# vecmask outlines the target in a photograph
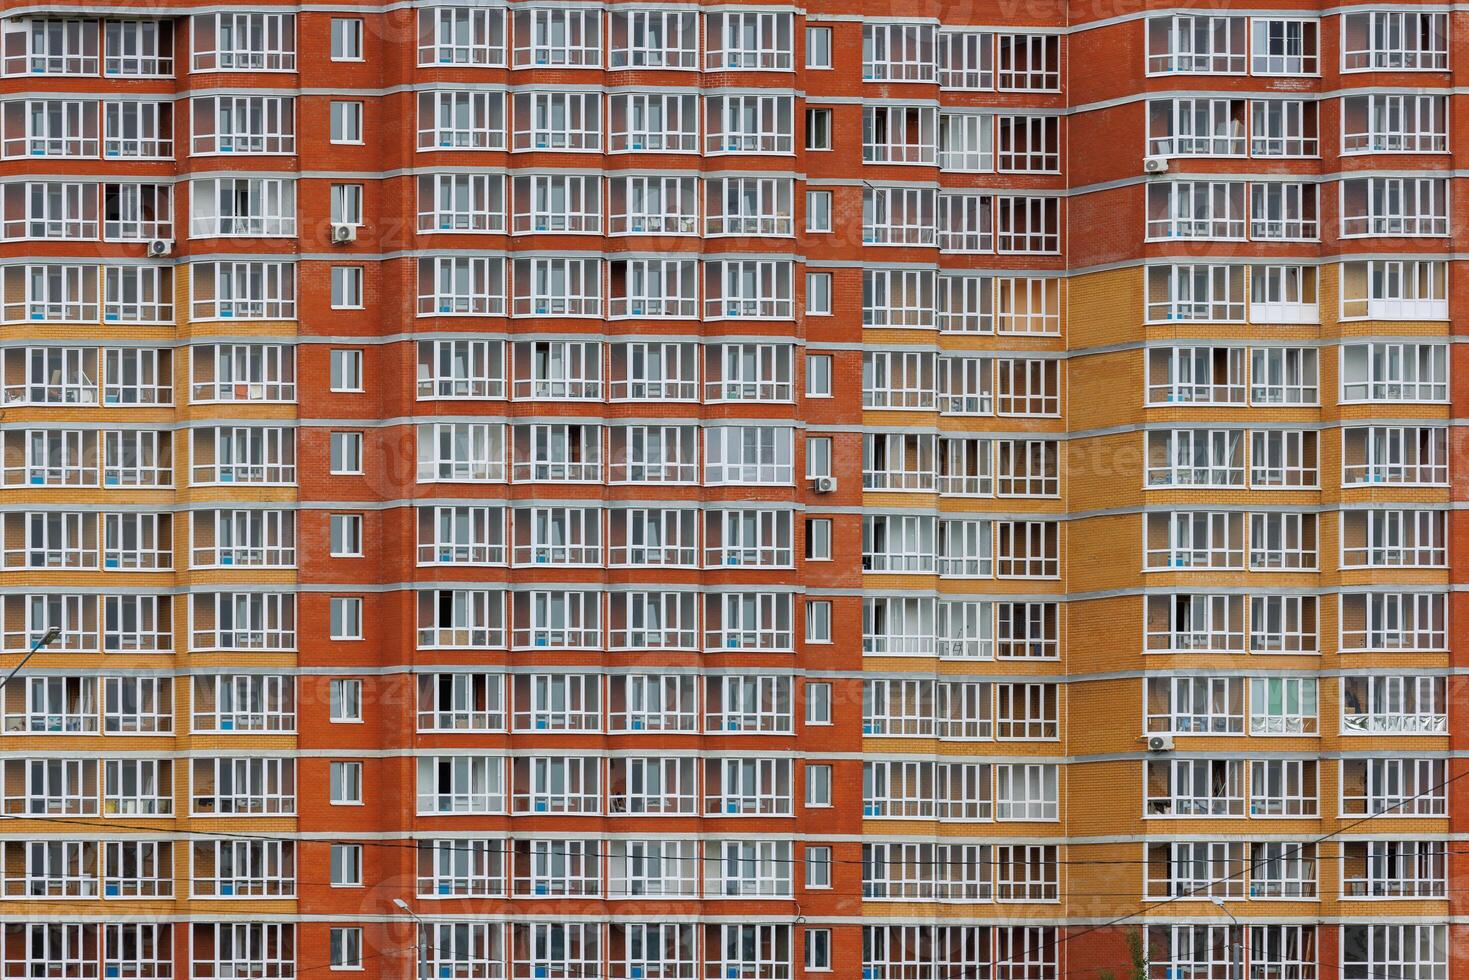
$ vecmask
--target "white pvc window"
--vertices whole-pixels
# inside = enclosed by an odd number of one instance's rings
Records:
[[[124,183],[106,183],[102,185],[103,239],[110,241],[136,241],[158,239],[171,239],[173,235],[173,207],[172,184]],[[128,270],[156,273],[166,270],[152,268]],[[106,271],[109,278],[117,269],[109,267]]]
[[[699,153],[697,95],[649,93],[614,94],[609,97],[609,152],[629,152]]]
[[[1258,17],[1251,20],[1252,38],[1251,73],[1255,75],[1315,75],[1319,73],[1318,54],[1319,19]]]
[[[602,105],[600,92],[521,92],[514,96],[514,137],[512,148],[518,150],[561,151],[600,151],[602,147]]]
[[[1343,345],[1341,356],[1342,402],[1408,402],[1443,401],[1447,399],[1448,365],[1446,345],[1425,343],[1381,343]]]
[[[975,91],[993,90],[995,86],[994,64],[995,52],[995,33],[989,32],[955,29],[939,31],[937,35],[937,79],[941,89]]]
[[[1449,19],[1446,12],[1422,12],[1397,10],[1344,13],[1341,18],[1342,36],[1342,70],[1346,72],[1383,70],[1442,71],[1448,68]]]
[[[7,100],[0,109],[3,114],[4,136],[0,138],[0,155],[10,159],[34,157],[98,158],[100,146],[99,136],[100,126],[98,102],[53,99]]]
[[[790,594],[759,592],[734,592],[730,593],[711,593],[706,596],[704,615],[705,649],[711,652],[727,650],[762,650],[780,652],[793,650],[792,615],[792,598]]]
[[[1058,819],[1058,767],[1053,764],[1033,764],[1011,763],[994,766],[995,783],[994,812],[996,821],[1052,821]]]
[[[295,180],[277,178],[219,178],[190,181],[190,238],[243,237],[295,237]]]
[[[793,233],[793,180],[789,178],[748,177],[715,177],[705,180],[705,234],[712,237],[729,235],[788,236]]]
[[[705,429],[705,479],[709,485],[758,485],[763,484],[790,485],[793,480],[794,431],[786,426],[717,425]]]
[[[933,166],[937,164],[938,142],[937,127],[938,117],[936,108],[920,106],[885,105],[881,106],[864,106],[862,121],[862,158],[864,163],[915,164]]]
[[[601,63],[601,11],[592,9],[531,7],[513,12],[513,53],[512,66],[516,68],[545,67],[599,67]]]
[[[417,187],[418,229],[420,233],[503,233],[506,229],[505,178],[497,174],[426,174],[418,176]]]
[[[192,71],[296,71],[295,33],[295,14],[258,13],[195,14],[191,21]]]
[[[1443,593],[1415,592],[1364,593],[1348,592],[1340,598],[1341,643],[1343,650],[1362,651],[1435,651],[1445,649],[1447,621],[1447,599]]]
[[[609,318],[630,317],[634,318],[689,319],[698,317],[698,263],[691,259],[629,259],[612,261],[609,266]]]
[[[602,307],[600,260],[593,258],[526,258],[514,260],[513,289],[512,316],[545,316],[592,317],[600,316]]]
[[[503,67],[506,63],[505,10],[497,8],[480,8],[465,6],[434,6],[421,7],[418,13],[418,63],[420,67],[451,66],[482,67]]]
[[[936,276],[933,271],[921,269],[864,269],[862,301],[863,325],[869,327],[913,328],[930,329],[935,326],[936,308],[935,292]]]
[[[863,208],[863,243],[867,245],[933,245],[935,241],[935,222],[936,192],[930,188],[870,186],[864,189]]]
[[[1250,735],[1287,735],[1316,734],[1318,727],[1318,696],[1316,679],[1299,677],[1254,677],[1249,680]]]
[[[89,265],[57,265],[8,266],[3,271],[3,282],[6,295],[3,305],[3,321],[10,323],[30,321],[92,323],[99,319],[98,267]]]
[[[996,78],[998,91],[1056,92],[1060,90],[1060,55],[1061,37],[1056,34],[1026,33],[997,34]]]
[[[475,814],[489,815],[506,813],[505,776],[505,760],[502,756],[458,754],[419,757],[417,772],[417,812],[422,815]],[[448,950],[440,946],[438,952],[441,956],[453,949],[452,944]]]
[[[1358,485],[1376,483],[1399,485],[1434,485],[1447,483],[1447,430],[1440,426],[1355,426],[1342,429],[1343,485]]]
[[[691,11],[663,10],[609,10],[609,68],[694,69],[698,68],[698,51],[699,47],[697,14]]]
[[[145,595],[141,596],[106,596],[103,601],[104,652],[166,653],[172,650],[172,606],[170,597]]]
[[[1316,240],[1319,236],[1318,212],[1319,208],[1319,185],[1291,182],[1257,182],[1250,185],[1250,235],[1251,239],[1275,241]]]
[[[500,257],[420,257],[417,270],[417,316],[502,316],[505,312],[505,260]]]
[[[710,12],[705,20],[706,70],[791,70],[793,63],[793,15],[788,12],[751,11]]]
[[[1246,152],[1246,101],[1241,99],[1201,98],[1154,99],[1148,103],[1147,154],[1157,156],[1244,156]]]
[[[1341,515],[1342,567],[1406,568],[1443,567],[1447,560],[1447,528],[1445,511],[1393,509],[1345,512]]]
[[[793,314],[792,262],[782,260],[725,259],[705,261],[705,316],[710,319],[789,319]]]
[[[235,154],[293,154],[296,148],[294,99],[290,97],[264,96],[201,96],[190,99],[191,136],[190,155]]]
[[[191,282],[193,315],[195,319],[253,319],[286,320],[295,318],[296,270],[294,262],[260,261],[220,261],[193,264]]]
[[[1448,288],[1446,263],[1428,260],[1375,260],[1344,263],[1340,266],[1341,284],[1341,314],[1343,319],[1443,320],[1448,318]]]
[[[875,82],[933,82],[936,78],[935,38],[937,29],[931,24],[887,23],[869,23],[863,25],[862,50],[863,80]]]
[[[698,182],[694,177],[633,175],[610,178],[608,189],[608,233],[614,235],[635,234],[644,235],[696,235],[698,226]],[[589,223],[600,222],[600,208],[596,216],[588,216]],[[595,189],[590,187],[592,200],[596,200]]]
[[[445,731],[463,731],[486,732],[502,731],[506,728],[505,675],[492,672],[455,672],[419,675],[417,686],[417,729],[422,732]]]
[[[1249,652],[1253,654],[1315,654],[1319,652],[1319,611],[1316,597],[1295,595],[1250,596],[1249,609]]]
[[[105,101],[103,105],[103,157],[112,159],[168,160],[173,158],[173,103],[167,102]]]
[[[1060,169],[1060,121],[1058,116],[1024,115],[1002,115],[998,117],[997,158],[998,170],[1003,173],[1058,173]]]
[[[1292,347],[1251,348],[1250,355],[1250,402],[1259,405],[1316,405],[1319,400],[1319,382],[1318,353],[1315,348]]]
[[[707,96],[705,106],[705,152],[710,155],[771,153],[790,154],[794,147],[794,110],[792,97],[787,96],[748,94]]]
[[[505,398],[506,392],[505,346],[502,340],[436,340],[419,342],[417,350],[417,396],[419,400]]]
[[[103,22],[104,74],[110,77],[156,77],[171,78],[174,74],[174,23],[168,20],[131,20],[109,19]]]
[[[1149,17],[1147,24],[1147,74],[1243,74],[1246,69],[1246,33],[1248,21],[1245,16],[1184,13]]]
[[[995,115],[986,113],[941,111],[938,118],[938,164],[941,171],[961,173],[987,173],[995,170],[994,144]]]
[[[418,455],[417,482],[500,482],[507,478],[505,443],[505,425],[496,423],[423,423],[417,429]]]
[[[1341,237],[1372,236],[1408,237],[1441,236],[1449,234],[1449,185],[1446,180],[1432,177],[1370,177],[1341,180]]]
[[[1246,231],[1245,208],[1245,183],[1241,181],[1218,181],[1184,180],[1149,185],[1147,197],[1147,236],[1154,240],[1244,240]],[[1277,185],[1258,185],[1267,188]]]
[[[419,150],[502,150],[506,148],[505,94],[501,92],[469,91],[421,91],[417,100],[417,145]]]
[[[1390,817],[1441,817],[1447,814],[1446,763],[1444,759],[1404,757],[1385,758],[1346,758],[1341,761],[1342,814]]]
[[[1442,153],[1448,150],[1448,107],[1446,95],[1373,94],[1344,97],[1341,101],[1343,155],[1359,153]]]

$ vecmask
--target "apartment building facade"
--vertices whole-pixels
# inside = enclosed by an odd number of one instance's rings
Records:
[[[0,596],[6,669],[53,627],[60,635],[0,690],[0,979],[277,980],[341,971],[430,980],[782,980],[828,973],[864,980],[1045,980],[1132,975],[1137,937],[1148,980],[1444,980],[1463,971],[1465,762],[1452,701],[1461,696],[1463,357],[1451,316],[1463,300],[1465,219],[1457,149],[1466,15],[1443,5],[1129,5],[453,3],[145,6],[14,3],[0,20]]]

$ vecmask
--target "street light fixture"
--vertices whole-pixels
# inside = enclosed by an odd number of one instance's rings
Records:
[[[424,922],[402,898],[394,898],[391,903],[418,923],[415,932],[415,940],[413,946],[418,974],[421,978],[424,974],[424,954],[427,938],[424,934],[427,928]]]
[[[1242,945],[1243,935],[1232,937],[1229,943],[1231,954],[1231,975],[1234,980],[1241,980],[1242,963],[1241,962],[1243,949]],[[1212,903],[1227,915],[1236,931],[1241,928],[1239,921],[1228,907],[1224,897],[1215,895],[1212,899]]]
[[[8,683],[25,665],[37,652],[59,639],[61,634],[60,628],[53,626],[44,633],[33,645],[21,660],[0,682],[0,689],[4,688]]]

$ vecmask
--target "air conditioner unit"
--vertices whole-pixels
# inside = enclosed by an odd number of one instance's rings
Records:
[[[172,240],[158,239],[148,241],[147,248],[147,255],[150,257],[164,257],[172,254],[173,248],[173,244]]]
[[[831,493],[836,491],[837,487],[837,479],[833,476],[817,476],[812,481],[812,488],[814,492],[821,493]]]
[[[1174,747],[1174,740],[1172,734],[1156,734],[1147,736],[1147,748],[1149,752],[1160,752],[1171,751]]]
[[[333,224],[331,227],[331,240],[333,244],[343,244],[352,242],[356,240],[356,226],[347,224]]]
[[[1149,156],[1144,159],[1143,169],[1145,174],[1160,174],[1167,173],[1169,169],[1168,158],[1159,156]]]

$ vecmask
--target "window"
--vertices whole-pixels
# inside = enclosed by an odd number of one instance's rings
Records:
[[[832,149],[832,110],[828,108],[814,108],[806,110],[806,149],[816,151]]]
[[[805,932],[805,970],[812,972],[831,972],[831,930],[824,928],[807,928]]]
[[[362,599],[358,597],[330,597],[330,637],[335,640],[362,640]]]
[[[354,392],[363,390],[362,375],[363,352],[359,349],[333,349],[330,353],[330,389],[335,392]]]
[[[330,190],[330,223],[336,225],[362,226],[363,184],[332,184]]]
[[[804,687],[805,695],[805,724],[810,725],[832,725],[831,711],[832,687],[829,682],[807,682]]]
[[[334,805],[358,805],[362,804],[362,762],[331,762],[329,769],[330,802]]]
[[[1439,71],[1448,69],[1449,14],[1445,12],[1422,13],[1402,10],[1382,10],[1347,14],[1341,16],[1342,34],[1342,72],[1382,70]]]
[[[832,371],[833,359],[832,355],[824,355],[814,354],[808,356],[806,360],[807,375],[806,391],[807,397],[820,398],[832,398]]]
[[[1344,980],[1363,980],[1389,974],[1409,980],[1445,980],[1449,975],[1449,927],[1444,924],[1363,923],[1342,925],[1341,976]],[[1393,16],[1385,12],[1374,16]]]
[[[332,266],[331,271],[331,308],[336,309],[360,309],[364,307],[363,296],[364,266]]]
[[[812,479],[831,475],[832,463],[832,437],[821,437],[811,437],[806,440],[807,478]]]
[[[805,767],[806,779],[806,807],[832,807],[832,767],[828,764],[809,764]]]
[[[331,101],[330,106],[330,142],[336,144],[359,144],[363,142],[362,126],[363,116],[363,103],[354,101]]]
[[[362,516],[358,514],[332,514],[329,519],[330,539],[330,556],[335,557],[362,557]]]
[[[831,643],[831,602],[826,600],[808,601],[806,608],[807,613],[806,640],[809,643]]]
[[[359,18],[333,18],[331,24],[331,61],[359,61],[363,59],[363,20]]]
[[[329,716],[331,721],[335,723],[362,721],[362,681],[358,679],[332,679],[329,685]]]
[[[813,272],[806,275],[807,296],[806,311],[807,315],[831,315],[832,273]]]
[[[806,231],[812,233],[830,233],[832,229],[832,191],[806,191]]]
[[[295,45],[296,27],[294,14],[228,12],[194,15],[191,27],[193,54],[192,71],[295,71],[297,64]]]
[[[332,887],[360,887],[363,881],[362,870],[362,846],[354,844],[332,844],[330,851],[330,883]]]
[[[806,520],[806,535],[805,558],[809,561],[831,561],[832,521],[828,518],[812,518]]]
[[[806,27],[806,62],[805,67],[809,69],[832,69],[831,53],[832,31],[830,27]]]
[[[1253,35],[1251,72],[1256,75],[1313,75],[1318,73],[1317,37],[1319,24],[1314,20],[1258,18],[1252,22]]]
[[[330,473],[342,475],[360,474],[362,470],[362,432],[332,432],[330,438]]]
[[[330,954],[331,970],[362,970],[362,929],[358,927],[335,927],[330,930]],[[361,21],[348,21],[360,27]],[[334,27],[343,21],[334,20]]]

